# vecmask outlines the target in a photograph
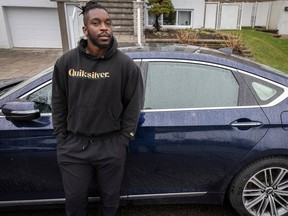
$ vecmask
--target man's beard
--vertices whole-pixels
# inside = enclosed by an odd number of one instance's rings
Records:
[[[104,42],[104,44],[100,42],[99,41],[99,35],[94,36],[90,34],[89,30],[88,32],[88,36],[91,42],[96,46],[101,49],[105,49],[110,47],[111,45],[112,47],[113,39],[113,35],[111,34],[109,34],[109,43],[105,44]]]

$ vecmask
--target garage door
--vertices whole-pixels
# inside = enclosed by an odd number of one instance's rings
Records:
[[[62,48],[60,30],[58,18],[58,14],[57,9],[53,8],[36,8],[14,7],[7,7],[6,10],[8,24],[12,41],[14,47],[52,48]]]

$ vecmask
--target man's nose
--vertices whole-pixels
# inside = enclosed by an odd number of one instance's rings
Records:
[[[103,21],[100,25],[101,30],[107,30],[108,29],[108,25],[104,22]]]

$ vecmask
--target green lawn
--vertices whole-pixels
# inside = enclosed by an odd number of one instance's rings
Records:
[[[241,30],[241,35],[243,42],[252,52],[256,61],[267,65],[288,73],[288,39],[276,38],[266,33],[260,32],[250,28],[245,28]]]

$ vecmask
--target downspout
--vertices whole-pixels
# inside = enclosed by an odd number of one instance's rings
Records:
[[[141,36],[142,38],[141,29],[141,15],[140,4],[139,4],[141,1],[142,0],[137,0],[138,4],[137,3],[137,42],[139,46],[142,46]]]

